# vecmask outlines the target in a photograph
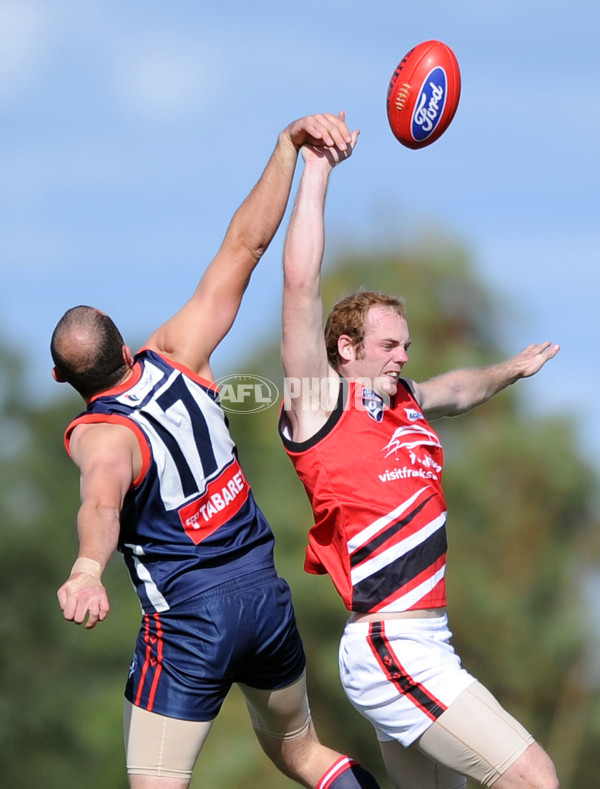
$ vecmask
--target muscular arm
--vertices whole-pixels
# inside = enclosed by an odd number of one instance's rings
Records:
[[[541,344],[533,343],[515,356],[501,363],[486,367],[460,369],[448,372],[419,384],[411,382],[417,400],[426,416],[431,419],[462,414],[484,403],[500,391],[519,380],[536,374],[544,365],[558,353],[559,346],[546,342]]]
[[[294,440],[301,441],[313,435],[325,421],[335,404],[339,387],[339,376],[329,365],[323,333],[323,309],[320,291],[321,268],[325,243],[324,214],[325,200],[330,173],[337,164],[350,155],[357,142],[358,132],[352,133],[350,145],[343,151],[336,148],[303,147],[304,168],[285,241],[283,259],[284,271],[282,360],[286,380],[285,407]]]
[[[207,378],[211,377],[209,366],[210,356],[233,324],[252,273],[276,233],[286,209],[299,150],[303,144],[346,146],[348,136],[346,126],[336,116],[324,114],[306,117],[290,124],[279,136],[276,146],[258,182],[234,215],[218,253],[208,267],[191,298],[181,310],[151,336],[147,345],[192,369]]]
[[[71,454],[80,471],[81,503],[77,518],[77,526],[79,545],[78,557],[67,580],[58,591],[59,603],[66,619],[81,624],[87,618],[86,628],[93,628],[97,622],[106,618],[110,607],[106,591],[101,581],[102,574],[117,546],[120,527],[119,517],[125,496],[140,469],[141,461],[137,440],[131,431],[124,427],[112,425],[81,425],[74,429],[71,441]]]

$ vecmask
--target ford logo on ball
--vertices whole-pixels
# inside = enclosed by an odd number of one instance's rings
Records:
[[[411,133],[414,140],[421,142],[425,140],[434,132],[442,117],[447,95],[447,83],[445,71],[440,67],[435,67],[428,75],[421,86],[419,98],[415,106],[411,124]]]

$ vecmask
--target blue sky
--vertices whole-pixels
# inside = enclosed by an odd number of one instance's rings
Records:
[[[582,447],[600,465],[600,414],[594,403],[599,390],[597,309],[600,253],[597,144],[600,137],[600,12],[594,0],[524,4],[515,0],[345,3],[224,2],[219,4],[115,0],[0,0],[0,330],[7,343],[27,359],[30,394],[44,399],[62,391],[50,379],[49,335],[64,309],[79,303],[95,304],[111,314],[134,346],[184,302],[218,247],[232,213],[260,174],[280,130],[295,118],[315,112],[346,110],[349,124],[362,130],[357,152],[333,177],[327,214],[330,260],[338,247],[394,244],[435,229],[469,248],[479,274],[506,304],[505,346],[508,354],[535,340],[559,341],[563,350],[534,380],[523,383],[533,410],[567,412],[579,421]],[[385,114],[386,85],[398,61],[415,43],[439,38],[455,49],[464,84],[459,109],[451,127],[440,140],[420,152],[402,148],[390,132]],[[262,261],[235,328],[215,360],[215,375],[245,371],[243,360],[255,344],[279,333],[281,233]]]

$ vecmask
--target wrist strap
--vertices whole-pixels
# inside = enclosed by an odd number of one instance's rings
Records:
[[[98,561],[84,557],[79,557],[75,562],[71,570],[71,575],[78,573],[84,573],[94,577],[100,578],[102,573],[102,566]]]

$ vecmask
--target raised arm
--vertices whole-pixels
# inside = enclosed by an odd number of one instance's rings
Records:
[[[81,503],[77,518],[77,527],[79,543],[78,557],[67,580],[59,589],[57,595],[65,619],[81,624],[87,617],[86,628],[92,628],[100,621],[104,620],[110,611],[108,597],[101,580],[102,575],[117,546],[120,527],[120,513],[125,496],[141,467],[141,455],[138,443],[132,431],[123,426],[99,425],[80,425],[74,429],[70,445],[70,452],[80,470]]]
[[[558,345],[545,342],[540,344],[532,343],[517,355],[501,363],[485,367],[453,370],[422,383],[411,382],[417,399],[425,415],[430,419],[462,414],[482,404],[502,390],[522,378],[530,377],[538,372],[546,362],[555,357],[559,350]]]
[[[286,209],[299,150],[305,144],[346,147],[351,139],[344,122],[334,115],[321,114],[303,118],[292,123],[280,134],[275,148],[258,182],[234,215],[218,253],[207,268],[190,300],[168,321],[151,336],[146,345],[193,369],[203,377],[211,378],[209,363],[211,354],[230,329],[235,319],[252,272],[275,235]]]
[[[330,173],[337,164],[351,155],[358,138],[358,131],[353,131],[350,143],[346,148],[305,146],[302,150],[304,168],[285,241],[283,258],[284,270],[282,358],[286,382],[285,393],[285,407],[290,423],[294,440],[302,440],[314,434],[324,422],[336,402],[339,380],[337,373],[329,366],[323,333],[323,309],[320,292],[321,268],[325,244],[324,207]]]

